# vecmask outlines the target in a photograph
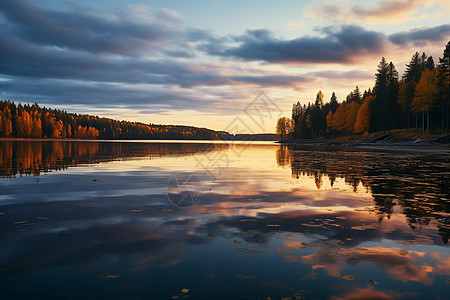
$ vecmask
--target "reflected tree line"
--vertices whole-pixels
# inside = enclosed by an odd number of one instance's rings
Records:
[[[419,154],[415,153],[397,153],[366,151],[360,151],[350,148],[345,151],[318,146],[305,148],[297,145],[283,145],[277,150],[276,157],[278,166],[290,166],[292,170],[292,178],[298,178],[308,176],[314,177],[317,188],[321,188],[324,178],[328,179],[332,187],[337,178],[341,178],[356,191],[361,184],[373,197],[375,212],[379,221],[390,219],[395,205],[400,205],[409,225],[413,229],[429,226],[433,222],[437,222],[437,227],[444,242],[447,243],[450,236],[450,160],[448,156],[436,153]]]
[[[103,142],[104,143],[81,141],[77,142],[59,141],[22,141],[18,142],[10,141],[0,141],[0,178],[10,178],[19,175],[38,175],[44,172],[62,170],[82,164],[91,164],[128,158],[153,157],[189,155],[201,152],[207,152],[221,149],[228,146],[225,144],[203,144],[173,143],[125,143]]]

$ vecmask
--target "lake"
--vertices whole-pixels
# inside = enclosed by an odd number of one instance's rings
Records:
[[[329,299],[448,299],[450,290],[450,156],[447,152],[385,151],[356,148],[281,145],[268,142],[240,142],[236,143],[163,141],[146,142],[82,141],[0,141],[0,290],[2,299]]]

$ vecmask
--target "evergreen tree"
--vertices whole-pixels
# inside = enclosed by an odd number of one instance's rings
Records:
[[[432,56],[429,56],[424,64],[424,68],[431,70],[433,70],[435,68],[435,64],[434,60]]]
[[[437,68],[438,73],[437,78],[439,93],[439,100],[441,112],[441,124],[443,130],[449,131],[450,127],[450,118],[449,114],[450,106],[450,40],[446,46],[443,53],[443,57],[439,58],[439,62]]]
[[[417,51],[415,53],[412,57],[409,64],[406,64],[406,68],[405,73],[403,77],[407,83],[411,81],[413,81],[417,83],[419,82],[423,67],[422,59]]]
[[[338,105],[336,94],[335,96],[335,92],[332,92],[332,95],[330,99],[330,108],[333,114],[334,112],[335,114],[335,110],[336,111],[339,104]]]
[[[398,73],[393,63],[391,61],[388,66],[387,81],[388,89],[387,93],[387,97],[385,105],[385,110],[388,118],[387,123],[387,129],[389,130],[398,126],[398,121],[400,113],[397,101],[398,95],[399,86],[398,77]]]
[[[375,85],[373,91],[375,96],[375,100],[371,102],[371,127],[372,131],[376,131],[381,130],[385,131],[387,128],[386,120],[387,118],[385,110],[388,102],[388,98],[389,90],[388,91],[389,80],[388,76],[389,70],[389,65],[383,56],[377,68],[377,72],[375,75]]]

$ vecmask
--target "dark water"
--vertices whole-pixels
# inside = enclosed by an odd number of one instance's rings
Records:
[[[0,299],[338,299],[450,299],[450,153],[388,152],[346,148],[295,147],[270,144],[144,143],[84,142],[0,142]]]

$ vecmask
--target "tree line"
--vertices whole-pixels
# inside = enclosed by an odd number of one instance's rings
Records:
[[[283,117],[278,119],[276,132],[284,140],[295,139],[328,138],[383,131],[388,132],[392,129],[407,129],[414,128],[423,134],[433,132],[449,132],[450,124],[449,112],[450,108],[450,40],[444,50],[443,55],[436,64],[432,56],[417,52],[413,54],[401,79],[393,63],[389,62],[383,57],[377,67],[374,87],[363,92],[359,90],[358,86],[348,94],[345,100],[339,103],[333,91],[329,102],[324,103],[324,94],[319,91],[314,102],[302,105],[298,102],[293,104],[292,113],[292,118]]]
[[[137,122],[121,121],[83,114],[69,113],[65,111],[41,107],[36,103],[29,105],[16,104],[9,100],[0,100],[0,137],[7,138],[48,138],[63,139],[67,138],[84,139],[192,139],[215,140],[228,137],[228,133],[214,131],[209,129],[186,126],[170,125],[162,125],[146,124]]]

